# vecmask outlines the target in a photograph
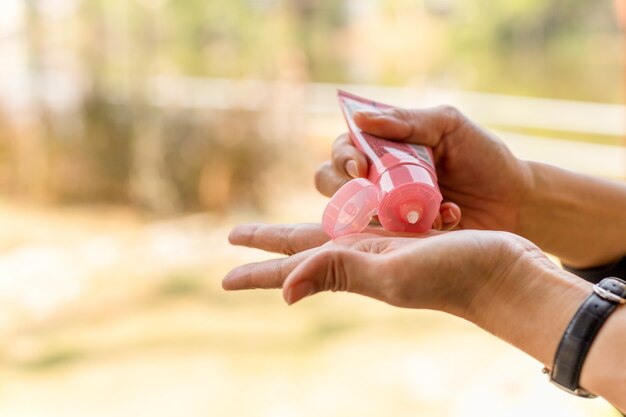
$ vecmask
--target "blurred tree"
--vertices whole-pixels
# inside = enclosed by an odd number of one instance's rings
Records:
[[[503,2],[492,2],[485,0],[472,0],[458,6],[450,16],[451,29],[449,47],[458,57],[457,67],[466,71],[456,73],[457,82],[478,90],[594,101],[621,102],[621,90],[613,87],[622,84],[620,67],[621,59],[621,41],[610,3],[587,0],[562,1],[518,0]],[[603,54],[597,53],[602,48]]]
[[[161,213],[206,209],[221,211],[235,204],[260,208],[268,171],[288,161],[286,149],[295,152],[305,101],[303,84],[310,81],[437,85],[518,94],[616,102],[622,99],[621,40],[609,3],[590,0],[513,0],[499,3],[486,0],[293,0],[77,0],[78,8],[60,25],[33,0],[25,0],[26,43],[30,60],[24,71],[29,74],[30,122],[11,123],[10,116],[0,120],[2,135],[13,135],[9,145],[0,143],[0,188],[27,196],[64,202],[89,201],[128,203]],[[167,75],[181,92],[190,80],[207,78],[276,80],[272,91],[255,92],[254,99],[263,105],[258,113],[248,110],[249,90],[234,99],[209,90],[211,102],[229,105],[216,112],[195,105],[203,97],[180,97],[176,103],[155,103],[154,78]],[[66,72],[79,94],[77,102],[61,111],[45,88],[54,72]]]

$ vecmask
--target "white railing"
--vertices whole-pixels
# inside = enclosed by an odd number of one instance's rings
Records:
[[[472,119],[496,131],[518,157],[549,163],[579,172],[615,178],[624,178],[626,174],[626,149],[622,146],[626,133],[626,106],[621,105],[489,94],[465,91],[406,87],[386,87],[366,85],[346,85],[311,83],[303,85],[253,80],[211,79],[156,77],[149,80],[150,102],[157,106],[179,105],[185,107],[200,109],[242,109],[254,111],[266,110],[268,106],[267,100],[275,89],[298,89],[302,102],[302,110],[305,114],[305,134],[330,140],[345,129],[337,107],[335,92],[338,87],[381,101],[404,107],[416,107],[449,104],[456,106]],[[582,136],[587,135],[607,137],[612,144],[567,140],[568,135]],[[513,133],[521,128],[557,132],[566,139],[540,135]]]
[[[626,106],[621,105],[513,96],[443,89],[407,87],[387,87],[367,85],[347,85],[312,83],[302,84],[266,81],[155,76],[146,81],[144,93],[149,104],[159,107],[178,107],[209,111],[239,109],[253,111],[297,111],[303,113],[302,121],[306,124],[305,134],[330,140],[345,129],[337,107],[335,92],[338,87],[381,101],[404,107],[416,107],[449,104],[456,106],[472,119],[495,130],[519,157],[546,162],[585,173],[623,179],[626,175],[626,150],[622,145],[626,136]],[[42,89],[31,89],[37,97],[0,96],[1,104],[44,102],[53,107],[75,108],[80,94],[66,94],[62,104],[55,95],[44,94]],[[277,96],[274,92],[295,90],[297,105],[295,109],[273,101]],[[585,135],[608,138],[611,145],[567,139],[568,135],[579,139]],[[118,95],[112,94],[111,101],[122,102],[129,96],[126,90]],[[556,132],[545,134],[521,134],[519,129],[549,132]],[[28,104],[18,107],[27,111]],[[55,74],[47,74],[53,79]],[[549,136],[558,134],[559,138]]]
[[[347,85],[337,84],[307,83],[305,87],[307,100],[306,111],[313,114],[337,114],[336,89],[340,88],[405,107],[425,106],[448,103],[458,106],[469,116],[482,123],[503,126],[510,126],[626,137],[626,106],[621,105],[515,96],[430,88],[404,87],[388,87],[352,84]],[[149,81],[152,103],[159,105],[170,105],[176,103],[190,107],[224,109],[239,108],[252,110],[261,109],[266,105],[262,100],[273,89],[284,87],[286,83],[255,80],[211,79],[179,77],[154,77]]]

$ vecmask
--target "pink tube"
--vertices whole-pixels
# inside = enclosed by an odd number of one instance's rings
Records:
[[[383,228],[392,231],[423,232],[430,230],[437,216],[442,198],[437,182],[432,150],[426,146],[389,141],[364,132],[356,126],[353,116],[356,111],[378,111],[393,108],[391,106],[371,101],[339,90],[338,95],[340,105],[349,128],[351,140],[358,149],[367,157],[369,164],[368,181],[363,179],[352,180],[338,190],[329,203],[324,213],[322,224],[326,232],[334,238],[347,234],[360,232],[367,226],[373,214],[377,213]]]

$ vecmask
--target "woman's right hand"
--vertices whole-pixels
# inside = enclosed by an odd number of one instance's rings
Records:
[[[520,213],[526,196],[531,192],[533,180],[531,169],[526,162],[517,159],[497,137],[475,124],[453,107],[442,106],[428,109],[411,110],[396,108],[378,113],[368,112],[356,112],[354,120],[363,131],[385,139],[429,146],[433,148],[440,189],[445,201],[455,203],[460,207],[462,214],[459,228],[501,230],[519,233],[518,226]],[[347,133],[335,139],[332,150],[332,160],[323,164],[316,173],[316,187],[324,195],[331,196],[339,187],[352,178],[367,176],[368,166],[365,157],[353,145]],[[446,221],[444,213],[444,229]]]

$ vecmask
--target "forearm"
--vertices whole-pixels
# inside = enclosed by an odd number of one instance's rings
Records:
[[[509,267],[505,278],[483,286],[474,299],[467,318],[491,333],[510,343],[538,360],[546,366],[551,367],[560,340],[571,319],[584,300],[592,291],[590,284],[558,268],[538,252],[531,249],[526,251]],[[615,406],[626,411],[626,363],[622,354],[626,346],[626,308],[620,307],[612,316],[598,335],[589,354],[581,379],[581,386],[605,398]]]
[[[545,164],[529,162],[533,175],[534,182],[532,190],[522,207],[518,228],[518,233],[535,243],[544,250],[559,257],[566,263],[574,267],[584,268],[608,263],[626,255],[626,240],[623,235],[626,230],[626,185],[618,182],[599,179],[567,171]]]

